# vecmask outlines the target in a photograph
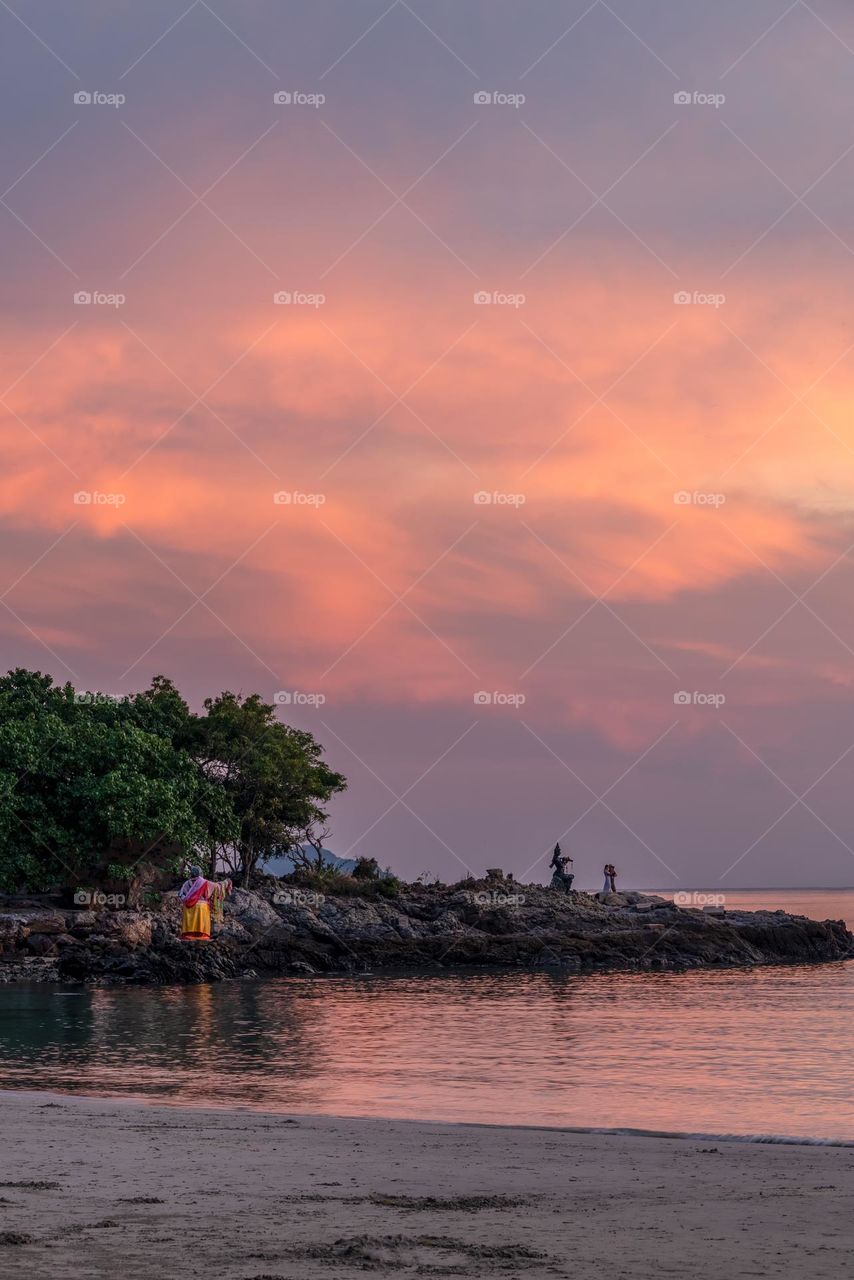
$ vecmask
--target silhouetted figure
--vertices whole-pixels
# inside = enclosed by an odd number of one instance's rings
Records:
[[[573,864],[572,856],[562,854],[559,842],[555,845],[550,865],[553,873],[550,887],[569,892],[572,886],[574,874],[566,869]]]

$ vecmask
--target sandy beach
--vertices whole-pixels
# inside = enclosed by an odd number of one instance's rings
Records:
[[[850,1207],[854,1183],[854,1148],[588,1134],[563,1131],[157,1107],[135,1102],[27,1093],[0,1094],[3,1140],[0,1156],[0,1274],[10,1279],[207,1276],[225,1280],[333,1280],[366,1271],[389,1275],[627,1278],[638,1280],[664,1275],[720,1280],[743,1276],[835,1278],[850,1268],[854,1252]]]

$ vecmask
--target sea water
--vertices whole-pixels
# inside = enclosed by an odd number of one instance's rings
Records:
[[[665,1132],[783,1136],[854,1140],[854,963],[667,974],[566,976],[548,972],[454,972],[397,975],[381,972],[354,977],[286,978],[169,988],[61,988],[36,984],[0,987],[0,1089],[21,1088],[133,1097],[184,1105],[220,1104],[266,1110],[510,1124],[651,1129]],[[806,891],[728,895],[727,906],[778,906],[823,917],[854,919],[854,893]]]

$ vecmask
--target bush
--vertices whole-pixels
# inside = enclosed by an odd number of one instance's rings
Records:
[[[380,867],[375,857],[359,857],[356,861],[352,874],[354,878],[362,880],[378,880],[380,877]]]
[[[379,877],[375,879],[359,879],[331,867],[320,869],[297,869],[289,875],[282,878],[283,883],[291,884],[301,888],[329,896],[358,897],[369,899],[383,898],[389,899],[398,897],[403,886],[400,880],[393,876]]]

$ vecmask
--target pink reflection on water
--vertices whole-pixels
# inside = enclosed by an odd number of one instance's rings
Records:
[[[282,1112],[310,1112],[499,1123],[646,1127],[674,1131],[764,1133],[854,1138],[850,1063],[854,1054],[854,968],[838,965],[664,975],[605,975],[577,979],[530,973],[274,980],[188,988],[79,990],[62,993],[41,986],[0,991],[0,1086],[133,1096],[185,1105],[219,1104]]]

